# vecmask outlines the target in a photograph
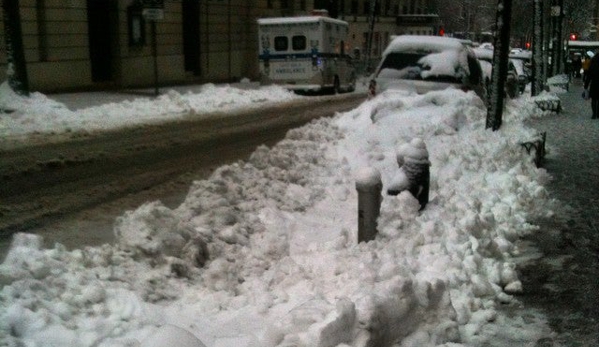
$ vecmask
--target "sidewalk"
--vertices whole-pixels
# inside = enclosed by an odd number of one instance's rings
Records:
[[[542,253],[542,257],[538,260],[522,269],[521,277],[525,292],[522,298],[526,306],[542,309],[547,315],[552,328],[559,335],[541,346],[599,346],[599,120],[591,119],[591,103],[582,99],[582,81],[574,78],[567,93],[559,95],[563,108],[562,113],[536,120],[532,124],[538,131],[547,131],[547,145],[548,151],[544,166],[553,179],[548,188],[552,196],[569,206],[570,212],[566,219],[542,223],[540,232],[533,236],[533,241]]]

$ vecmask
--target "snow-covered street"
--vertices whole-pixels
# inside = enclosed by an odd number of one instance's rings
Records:
[[[523,122],[543,114],[527,96],[508,102],[501,130],[494,132],[485,129],[486,108],[476,94],[449,90],[419,95],[384,92],[353,110],[316,121],[289,132],[284,140],[271,148],[259,147],[248,161],[221,167],[208,179],[194,182],[181,206],[171,209],[154,200],[122,215],[115,225],[117,244],[71,250],[59,245],[45,250],[36,235],[16,234],[9,255],[0,267],[0,346],[150,346],[185,340],[188,346],[224,347],[229,346],[533,346],[539,339],[553,335],[543,315],[531,309],[525,317],[508,317],[500,307],[520,306],[517,294],[523,290],[516,269],[516,259],[533,255],[523,253],[516,243],[523,236],[542,231],[533,222],[559,214],[560,205],[547,193],[548,172],[537,168],[520,144],[537,134]],[[215,106],[208,114],[225,107],[258,107],[262,103],[298,97],[274,86],[253,91],[211,85],[197,95],[182,95],[172,91],[141,108],[136,100],[74,111],[40,94],[26,101],[0,90],[2,106],[17,111],[0,115],[0,128],[4,135],[24,138],[37,132],[65,132],[126,126],[134,121],[151,122],[191,110],[200,116],[209,99]],[[396,150],[416,137],[425,141],[431,164],[430,202],[422,212],[409,192],[384,197],[375,241],[357,244],[357,197],[354,178],[365,166],[380,170],[384,192],[397,172]]]

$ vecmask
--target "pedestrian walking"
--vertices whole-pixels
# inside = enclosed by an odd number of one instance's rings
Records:
[[[584,94],[586,99],[591,98],[592,119],[596,119],[599,118],[599,55],[595,54],[591,60],[588,72],[584,79]]]
[[[583,80],[583,82],[585,78],[588,73],[588,70],[590,66],[590,63],[591,59],[594,55],[595,54],[591,51],[587,51],[585,54],[585,56],[582,62],[582,68],[583,72],[582,76]]]
[[[581,77],[581,73],[580,71],[582,68],[582,63],[581,56],[579,53],[575,53],[572,60],[572,66],[573,72],[572,70],[573,75],[575,78],[579,78]]]

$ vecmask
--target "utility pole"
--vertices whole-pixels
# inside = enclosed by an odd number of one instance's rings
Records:
[[[29,84],[23,45],[21,24],[18,0],[2,0],[3,17],[5,30],[5,43],[7,58],[7,75],[8,83],[13,91],[20,95],[29,96]]]
[[[494,41],[494,50],[492,76],[490,97],[486,122],[486,128],[490,128],[494,131],[498,130],[502,123],[502,118],[504,98],[505,81],[507,77],[509,55],[511,23],[512,0],[498,0],[496,16],[496,30],[497,34]]]

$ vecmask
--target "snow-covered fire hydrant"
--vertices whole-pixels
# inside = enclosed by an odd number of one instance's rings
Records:
[[[387,191],[388,195],[397,195],[403,191],[407,190],[417,199],[420,205],[420,210],[424,209],[429,199],[430,171],[430,163],[426,146],[423,140],[419,138],[415,138],[409,143],[403,144],[399,149],[396,155],[397,162],[399,166],[399,170],[389,184]]]

